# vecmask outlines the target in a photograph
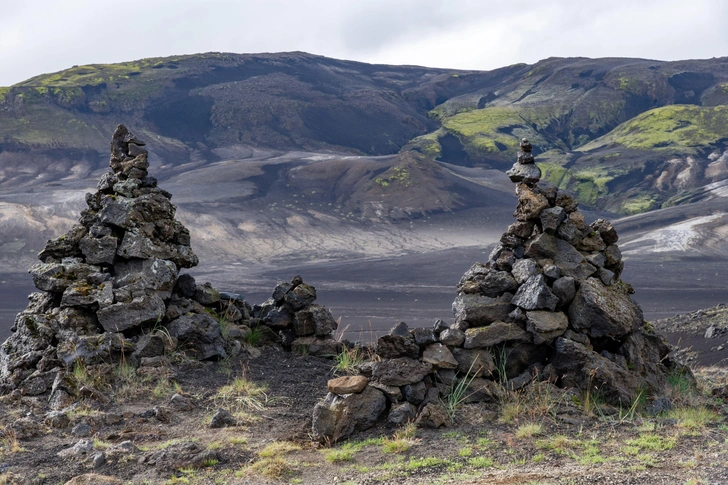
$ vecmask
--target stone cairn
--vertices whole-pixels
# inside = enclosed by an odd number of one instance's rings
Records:
[[[289,342],[302,338],[296,344],[313,346],[313,352],[337,347],[326,342],[337,325],[327,310],[315,304],[315,289],[296,277],[292,283],[279,283],[270,302],[253,308],[238,295],[220,292],[208,284],[199,285],[190,274],[179,274],[180,268],[193,268],[199,261],[191,248],[189,231],[175,218],[176,207],[170,203],[171,194],[157,187],[157,180],[148,175],[148,154],[142,142],[121,124],[112,136],[110,166],[112,170],[101,177],[95,193],[86,195],[87,208],[68,233],[48,242],[39,254],[40,263],[32,266],[29,271],[39,292],[29,295],[29,306],[16,317],[11,336],[0,346],[0,394],[14,393],[31,396],[49,395],[48,400],[52,409],[61,409],[75,402],[85,393],[73,377],[73,366],[81,365],[102,373],[110,372],[121,362],[135,366],[139,375],[164,376],[165,355],[178,351],[196,360],[215,360],[237,355],[244,349],[253,355],[258,352],[244,344],[251,327],[261,326],[268,341],[279,342],[284,340],[277,332],[282,329]]]
[[[359,375],[330,380],[328,396],[314,410],[313,433],[318,439],[335,441],[372,426],[385,415],[387,423],[395,425],[415,419],[421,426],[438,427],[449,422],[442,401],[464,378],[470,384],[465,394],[465,402],[496,402],[506,391],[519,390],[537,381],[548,381],[561,388],[591,393],[614,405],[629,405],[643,393],[659,398],[665,392],[667,375],[675,364],[668,359],[669,345],[644,322],[641,309],[632,299],[633,288],[619,279],[624,265],[617,243],[618,237],[612,224],[601,218],[588,226],[574,199],[565,192],[537,186],[540,173],[533,163],[530,144],[524,139],[514,172],[518,169],[516,193],[519,198],[514,219],[485,264],[476,263],[465,273],[457,286],[458,294],[453,304],[454,325],[438,321],[433,328],[408,329],[402,322],[376,341],[377,360],[360,365]]]
[[[532,154],[532,146],[526,138],[523,138],[520,143],[520,151],[516,162],[510,170],[506,172],[513,183],[523,183],[528,185],[532,185],[538,182],[541,177],[541,169],[535,164],[535,160]]]

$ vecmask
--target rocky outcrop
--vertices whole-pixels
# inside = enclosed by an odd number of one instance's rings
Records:
[[[76,364],[90,367],[123,361],[138,366],[176,350],[199,360],[218,359],[240,352],[246,327],[236,325],[250,319],[251,307],[240,298],[225,297],[208,285],[198,285],[192,276],[180,273],[180,269],[194,267],[199,261],[190,246],[189,232],[176,218],[170,194],[157,186],[157,180],[148,175],[148,156],[143,143],[120,124],[112,136],[110,171],[101,177],[96,192],[86,194],[87,207],[69,233],[47,242],[39,255],[40,263],[33,265],[29,271],[39,292],[32,294],[27,308],[16,317],[12,335],[0,347],[0,393],[16,391],[23,395],[50,394],[51,405],[58,407],[69,403],[78,393],[71,370]],[[224,320],[224,332],[219,323]]]

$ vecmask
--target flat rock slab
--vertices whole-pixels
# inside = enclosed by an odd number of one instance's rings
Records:
[[[163,318],[166,310],[164,302],[158,295],[144,296],[134,299],[129,303],[116,303],[100,310],[97,314],[100,323],[106,332],[122,332],[128,329],[144,324],[157,322]]]
[[[530,334],[515,323],[508,323],[499,321],[485,327],[473,328],[466,330],[464,346],[465,349],[488,348],[501,343],[509,341],[513,341],[530,342],[532,338]]]
[[[428,374],[432,371],[432,364],[420,362],[414,359],[403,357],[402,358],[390,359],[374,363],[372,367],[372,378],[377,381],[383,384],[393,386],[402,386],[419,382]]]
[[[495,298],[474,294],[462,294],[457,296],[452,306],[456,321],[458,323],[463,322],[472,327],[476,327],[486,325],[499,320],[505,320],[514,307],[511,305],[510,298],[499,297]]]
[[[329,380],[327,385],[329,392],[340,395],[354,393],[360,393],[365,389],[369,381],[370,380],[363,376],[345,376]]]
[[[562,312],[536,311],[529,311],[527,314],[527,329],[533,336],[535,344],[539,344],[552,342],[555,338],[563,334],[568,327],[568,317]]]

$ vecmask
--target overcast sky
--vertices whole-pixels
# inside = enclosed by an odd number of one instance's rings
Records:
[[[215,51],[242,53],[300,51],[365,62],[485,70],[521,62],[532,63],[551,56],[636,57],[666,60],[728,56],[728,2],[721,0],[579,0],[501,1],[479,0],[132,0],[0,0],[0,86],[8,86],[39,74],[58,71],[76,65],[127,61],[141,58]]]

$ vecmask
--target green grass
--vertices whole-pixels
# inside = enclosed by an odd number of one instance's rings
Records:
[[[474,467],[481,468],[490,468],[495,466],[495,462],[490,457],[477,456],[479,457],[472,457],[467,459],[467,464]]]
[[[326,450],[322,451],[326,460],[331,463],[335,463],[352,460],[355,454],[361,448],[357,446],[350,443],[345,444],[339,447]]]
[[[442,126],[448,131],[457,135],[466,143],[478,150],[490,153],[498,153],[502,151],[500,147],[505,147],[508,151],[513,152],[518,151],[519,138],[498,132],[498,128],[513,126],[525,125],[526,121],[520,116],[517,109],[509,107],[492,107],[484,109],[474,110],[460,113],[442,120]]]
[[[244,376],[234,378],[231,383],[221,387],[212,398],[215,405],[229,410],[234,413],[243,413],[249,411],[261,411],[273,400],[267,395],[268,385],[264,383],[257,383],[248,379]]]
[[[663,451],[672,449],[678,440],[674,437],[665,437],[652,433],[643,433],[637,438],[626,440],[622,451],[628,454],[636,455],[642,451]]]
[[[683,407],[675,408],[667,412],[667,417],[673,419],[677,420],[677,427],[688,430],[699,431],[705,429],[708,424],[720,421],[721,417],[719,413],[711,409],[702,406],[700,407]]]
[[[515,436],[518,438],[529,438],[543,434],[543,426],[539,423],[528,423],[520,426],[516,431]]]

